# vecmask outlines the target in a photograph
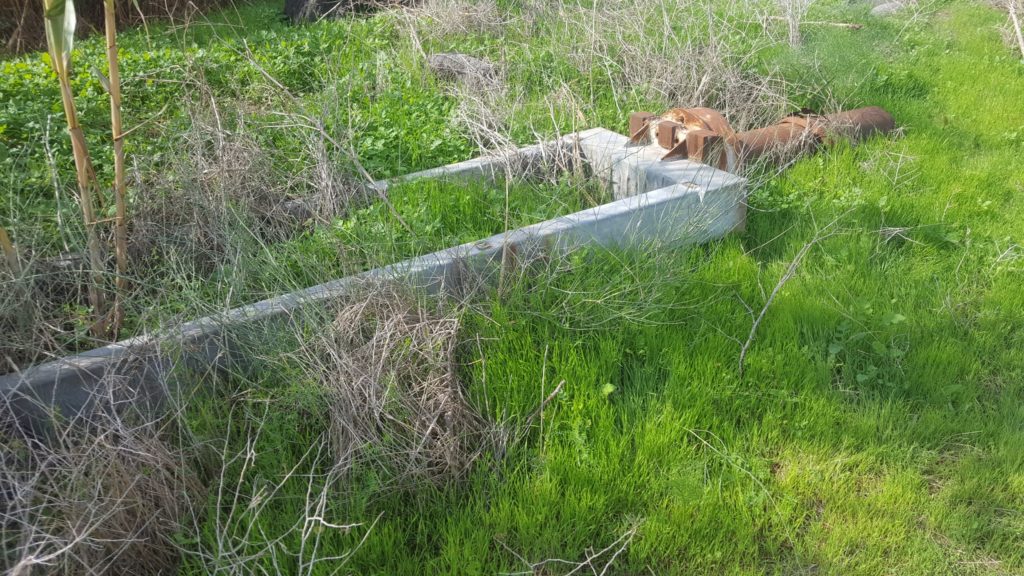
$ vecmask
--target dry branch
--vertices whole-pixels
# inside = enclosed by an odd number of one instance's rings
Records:
[[[0,565],[13,575],[52,574],[173,574],[179,562],[177,538],[193,508],[205,502],[199,471],[192,466],[191,456],[168,439],[168,421],[161,419],[147,420],[117,413],[116,403],[97,389],[98,410],[63,423],[53,423],[56,428],[49,436],[36,437],[26,433],[0,415],[0,436]],[[105,381],[103,387],[118,386],[113,378]]]
[[[859,30],[863,28],[862,24],[842,22],[824,21],[802,21],[801,24],[806,25],[828,26],[848,29],[853,30]],[[768,16],[768,19],[780,21],[785,21],[788,19],[783,16]]]
[[[571,576],[582,573],[592,574],[596,576],[604,576],[609,573],[619,556],[626,551],[636,535],[641,523],[637,522],[608,546],[600,550],[588,549],[582,562],[559,558],[550,558],[535,562],[530,562],[520,554],[514,551],[501,540],[496,540],[500,545],[528,567],[527,571],[502,573],[506,576],[521,576],[543,574],[561,574],[561,576]],[[564,573],[556,572],[554,566],[563,566],[568,570]]]
[[[754,342],[758,328],[774,300],[783,287],[795,274],[800,264],[804,258],[814,246],[838,233],[832,229],[839,219],[839,217],[823,228],[817,231],[812,239],[803,245],[794,257],[768,297],[760,312],[754,320],[749,335],[741,347],[738,362],[738,372],[741,379],[744,375],[746,356],[750,347]]]

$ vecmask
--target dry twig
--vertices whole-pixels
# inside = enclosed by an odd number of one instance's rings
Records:
[[[739,377],[743,378],[745,367],[745,359],[749,349],[755,339],[758,328],[774,300],[783,287],[795,274],[800,264],[813,247],[819,243],[837,234],[833,227],[840,220],[837,218],[823,228],[816,231],[815,236],[801,247],[790,263],[786,270],[769,295],[762,309],[754,320],[748,337],[741,348],[738,360],[738,369]]]
[[[1020,19],[1018,13],[1018,4],[1019,0],[1007,0],[1007,8],[1011,19],[1011,23],[1015,33],[1019,48],[1021,52],[1021,57],[1024,58],[1024,32],[1023,34]]]

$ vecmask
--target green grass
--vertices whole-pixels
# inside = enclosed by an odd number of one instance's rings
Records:
[[[376,202],[335,223],[330,231],[321,232],[349,249],[362,253],[358,258],[364,266],[392,263],[429,252],[478,240],[506,230],[511,230],[589,208],[607,200],[607,194],[596,183],[563,178],[561,183],[550,186],[527,183],[476,183],[462,184],[427,180],[392,187],[387,194],[391,204],[409,228],[402,227],[384,202]]]
[[[342,571],[378,574],[472,574],[527,570],[516,554],[534,562],[553,557],[579,561],[636,527],[636,534],[608,574],[1020,574],[1024,563],[1024,243],[1024,69],[999,37],[1000,13],[966,1],[948,1],[916,25],[867,18],[865,7],[825,2],[814,16],[866,23],[862,31],[810,28],[801,49],[766,49],[755,62],[798,84],[792,95],[798,103],[815,104],[825,91],[850,106],[882,104],[895,114],[903,135],[811,156],[753,192],[747,232],[687,253],[595,255],[542,282],[489,300],[463,317],[462,376],[474,403],[492,418],[521,420],[563,379],[565,390],[545,409],[543,434],[536,427],[498,463],[486,457],[463,486],[380,493],[381,478],[359,473],[329,498],[328,522],[365,524],[349,533],[323,528],[322,555],[354,552]],[[190,417],[200,437],[242,450],[249,437],[242,426],[226,430],[228,413],[239,422],[266,421],[241,506],[270,498],[267,515],[233,517],[227,533],[238,536],[255,522],[261,542],[283,535],[300,518],[309,476],[296,476],[274,494],[268,490],[288,469],[324,473],[324,462],[305,455],[322,435],[324,415],[314,386],[286,363],[241,383],[253,389],[249,401],[197,403]],[[609,96],[599,78],[568,71],[556,44],[541,31],[535,43],[513,43],[507,54],[513,74],[537,101],[537,116],[516,119],[513,128],[522,132],[548,121],[540,96],[562,79],[579,90],[597,89],[586,119],[620,128],[634,101]],[[437,86],[412,80],[418,72],[391,52],[383,65],[410,82],[360,109],[377,120],[426,114],[413,124],[438,135],[453,102]],[[432,215],[418,218],[420,188],[394,200],[417,223],[454,229],[480,214],[474,234],[503,225],[503,215],[467,196],[452,204],[440,188],[425,205]],[[843,232],[814,248],[768,310],[739,379],[736,359],[752,323],[744,302],[757,312],[799,248],[837,215]],[[423,133],[414,134],[406,147],[359,148],[371,166],[427,167],[470,155],[465,139],[453,149],[425,150]],[[340,38],[343,53],[394,33],[385,17],[274,32]],[[393,224],[316,231],[407,256],[417,243]],[[190,546],[210,551],[226,513],[211,502],[205,526]],[[440,47],[499,54],[498,40],[456,36]],[[278,547],[281,573],[294,573],[300,544],[290,535]],[[375,205],[352,219],[387,222],[383,206]],[[526,203],[522,214],[545,214],[556,207]],[[463,239],[456,233],[425,234],[440,243]],[[203,574],[208,567],[192,558],[183,570]],[[886,241],[881,228],[900,228],[902,233]],[[547,564],[550,573],[567,573],[566,565]]]
[[[242,238],[239,248],[240,256],[209,271],[195,270],[184,274],[180,266],[169,266],[162,280],[178,285],[177,291],[146,294],[129,304],[129,310],[141,322],[128,325],[134,330],[161,325],[181,316],[195,315],[202,303],[220,303],[227,306],[239,306],[418,256],[459,245],[591,207],[600,194],[593,185],[567,179],[555,184],[470,182],[422,180],[392,186],[388,191],[390,205],[377,201],[356,209],[326,226],[315,227],[286,242],[265,244],[250,238]]]
[[[482,464],[464,487],[372,498],[374,491],[338,497],[333,510],[342,521],[378,522],[345,568],[354,572],[465,574],[528,570],[509,550],[535,562],[548,558],[580,560],[638,526],[636,537],[611,570],[617,574],[719,574],[999,574],[1024,572],[1024,428],[1024,341],[1019,250],[1024,162],[1016,132],[1024,123],[1024,71],[999,41],[992,10],[954,2],[897,40],[895,27],[873,20],[860,35],[824,31],[810,35],[800,53],[786,56],[786,74],[798,78],[814,58],[844,102],[889,106],[905,130],[904,137],[834,150],[805,160],[755,193],[748,232],[688,261],[632,263],[632,271],[677,266],[688,272],[670,284],[669,301],[702,304],[658,309],[659,325],[630,321],[626,310],[607,311],[607,323],[594,323],[592,311],[568,305],[558,288],[589,295],[639,281],[621,261],[587,265],[521,298],[492,304],[480,322],[467,318],[467,332],[483,341],[482,352],[466,349],[463,361],[486,358],[486,390],[481,362],[466,369],[466,381],[477,404],[491,406],[492,417],[527,414],[562,379],[567,387],[545,414],[544,435],[537,431],[494,470]],[[735,360],[752,322],[738,299],[758,310],[795,253],[813,235],[812,220],[823,224],[842,213],[844,234],[826,241],[811,254],[771,307],[748,357],[746,378],[738,379]],[[268,448],[302,453],[319,431],[315,426],[296,437],[267,437]],[[330,538],[331,550],[352,551],[365,531]],[[282,496],[276,518],[295,518],[299,504]],[[881,227],[906,227],[905,239],[882,240]]]

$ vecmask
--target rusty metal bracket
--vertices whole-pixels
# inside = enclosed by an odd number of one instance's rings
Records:
[[[716,167],[722,167],[726,164],[725,141],[723,136],[709,130],[693,130],[687,133],[687,139],[688,159]]]
[[[629,117],[629,138],[631,143],[640,143],[648,140],[650,123],[659,117],[651,112],[640,111],[631,113]]]
[[[678,145],[685,142],[686,127],[682,124],[674,121],[664,120],[657,125],[657,143],[663,148],[670,150],[674,148]]]
[[[688,143],[686,139],[684,139],[669,150],[666,154],[662,156],[661,160],[665,160],[675,158],[689,158]]]
[[[676,108],[668,111],[660,118],[665,118],[656,126],[657,143],[668,151],[661,159],[686,158],[720,167],[724,169],[729,167],[732,147],[734,146],[735,134],[727,120],[718,112],[711,108]]]

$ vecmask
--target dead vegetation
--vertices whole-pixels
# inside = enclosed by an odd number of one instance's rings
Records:
[[[236,252],[235,245],[241,232],[242,237],[275,232],[281,215],[276,209],[281,203],[282,191],[274,184],[266,153],[244,132],[227,136],[222,133],[206,133],[209,127],[194,115],[195,138],[186,138],[183,155],[175,161],[181,164],[165,173],[158,173],[150,185],[140,187],[141,196],[133,219],[132,238],[133,261],[143,262],[152,257],[170,258],[174,255],[196,264],[197,269],[208,272]]]
[[[287,240],[310,225],[327,223],[367,198],[364,184],[352,177],[344,141],[326,132],[320,123],[304,114],[294,97],[273,77],[266,75],[273,100],[272,121],[265,118],[265,111],[240,104],[233,99],[215,96],[199,76],[185,97],[186,125],[178,132],[176,154],[163,164],[136,171],[138,193],[131,235],[135,257],[144,257],[154,251],[173,250],[190,260],[213,266],[238,253],[237,241],[274,243]],[[287,132],[289,141],[300,144],[300,149],[282,153],[264,135]],[[260,66],[248,55],[253,66]]]
[[[519,87],[509,85],[503,62],[479,64],[478,55],[454,55],[463,58],[456,62],[446,55],[426,54],[423,45],[459,34],[489,33],[513,38],[522,29],[549,36],[559,47],[559,58],[564,57],[582,74],[595,79],[607,79],[607,88],[624,113],[638,105],[661,107],[711,107],[724,113],[737,131],[772,124],[794,109],[785,82],[775,76],[748,71],[746,61],[751,50],[737,51],[729,42],[731,38],[721,17],[709,8],[704,14],[698,6],[667,3],[660,0],[624,0],[587,8],[570,2],[526,2],[516,20],[487,3],[469,3],[452,0],[436,0],[404,12],[411,42],[422,54],[431,69],[440,69],[441,78],[456,79],[447,86],[457,104],[454,120],[486,154],[512,147],[511,121],[524,111],[526,98]],[[595,105],[561,79],[562,86],[550,92],[551,117],[569,116],[583,128],[592,126],[586,115]],[[810,3],[806,0],[788,0],[776,7],[786,13],[782,18],[798,37],[800,23]],[[727,12],[763,14],[767,19],[774,8],[739,0],[722,7]],[[765,34],[752,39],[755,47],[775,43],[767,28]],[[561,73],[553,73],[548,78],[558,84]],[[451,64],[458,64],[458,74],[450,73]],[[447,58],[438,65],[440,55]]]
[[[253,120],[255,114],[216,100],[199,80],[184,100],[185,125],[175,125],[174,151],[154,161],[137,158],[131,175],[134,194],[128,246],[132,267],[125,302],[131,323],[142,323],[155,305],[165,300],[167,289],[195,284],[218,270],[230,271],[229,277],[241,279],[251,268],[247,263],[266,246],[288,240],[317,224],[325,224],[366,200],[366,187],[343,168],[337,140],[329,141],[322,132],[292,123],[284,127],[297,137],[301,150],[288,159],[257,136],[267,130],[266,123]],[[30,247],[18,247],[18,270],[12,270],[9,257],[0,262],[0,374],[21,369],[44,360],[106,343],[86,335],[86,294],[91,282],[88,263],[82,254],[70,253],[54,258],[38,258]],[[184,302],[200,311],[209,311],[210,302]],[[114,276],[114,261],[110,254],[104,263],[109,278]],[[275,275],[273,263],[262,263],[260,271],[266,276]]]
[[[468,1],[464,0],[422,0],[407,10],[406,14],[412,17],[409,23],[426,39],[440,39],[459,35],[492,34],[500,33],[503,26],[510,23],[510,19],[497,5],[493,0]]]
[[[380,10],[417,4],[419,0],[284,0],[284,14],[294,22],[306,22],[319,19],[339,17],[371,13]]]
[[[45,40],[42,3],[37,0],[4,0],[0,5],[0,39],[3,43],[2,48],[12,52],[21,52],[45,47]],[[186,19],[197,13],[231,5],[233,0],[134,0],[130,2],[117,2],[117,20],[119,25],[130,25],[143,23],[150,19]],[[82,2],[76,6],[83,31],[89,33],[97,33],[104,29],[104,19],[103,2]]]
[[[391,283],[370,283],[353,293],[317,338],[284,355],[288,368],[271,360],[268,369],[295,370],[309,375],[325,410],[307,416],[314,441],[291,470],[272,480],[260,476],[260,459],[280,457],[264,451],[282,441],[264,439],[274,410],[297,411],[292,404],[277,406],[252,393],[259,385],[251,382],[230,400],[224,439],[201,439],[191,428],[188,405],[172,399],[156,417],[122,387],[126,381],[113,375],[100,382],[89,410],[67,421],[55,420],[48,434],[40,435],[19,428],[10,405],[0,412],[0,532],[3,570],[14,576],[42,573],[81,574],[172,574],[182,562],[208,573],[249,574],[257,563],[287,560],[307,571],[323,561],[337,568],[358,546],[342,557],[323,555],[319,542],[330,531],[362,533],[365,541],[374,527],[374,522],[349,523],[330,518],[331,498],[344,491],[351,470],[372,468],[382,494],[391,489],[414,490],[426,485],[445,485],[463,480],[482,454],[504,455],[504,441],[525,436],[488,421],[467,398],[458,374],[459,314],[449,304],[424,300]],[[298,550],[284,550],[251,528],[256,519],[273,513],[274,494],[297,482],[307,483],[307,499],[285,535],[302,543]],[[193,535],[213,525],[216,536],[195,547]],[[186,379],[182,392],[201,384]],[[254,354],[270,355],[265,344]]]
[[[632,0],[597,9],[587,10],[561,3],[551,18],[566,27],[564,37],[574,39],[568,47],[568,56],[581,72],[607,77],[619,101],[634,97],[660,103],[666,107],[709,107],[723,112],[737,130],[769,123],[780,118],[790,106],[783,81],[775,78],[744,71],[744,56],[735,52],[726,42],[727,35],[716,32],[720,23],[711,11],[702,17],[695,18],[680,7],[655,0]]]
[[[387,283],[361,289],[361,296],[341,308],[322,339],[312,347],[309,362],[329,401],[331,437],[336,469],[340,472],[364,465],[383,471],[402,487],[425,482],[441,484],[462,479],[477,458],[491,447],[488,422],[470,405],[458,376],[455,356],[459,327],[458,315],[451,311],[430,309],[403,288]]]
[[[510,90],[502,84],[494,82],[485,89],[478,89],[476,84],[459,83],[451,89],[458,103],[453,115],[453,123],[458,124],[482,153],[507,152],[517,148],[516,144],[510,136],[508,127],[518,107]]]
[[[798,46],[801,42],[801,36],[800,25],[805,19],[806,14],[815,0],[777,0],[782,12],[781,19],[786,23],[788,41],[791,46]]]
[[[116,406],[99,397],[97,410],[63,423],[56,423],[48,436],[34,436],[6,420],[0,430],[0,543],[4,549],[3,564],[12,576],[46,573],[75,574],[174,574],[179,558],[177,538],[203,496],[200,470],[196,468],[190,450],[174,443],[174,422],[170,419],[147,420],[124,406]]]
[[[326,441],[313,445],[290,472],[269,480],[258,475],[255,462],[268,456],[261,439],[269,416],[264,402],[236,402],[249,412],[235,431],[229,422],[227,438],[199,440],[190,429],[185,405],[173,405],[159,416],[134,410],[130,402],[117,402],[113,377],[100,383],[94,408],[66,422],[55,421],[43,436],[22,430],[4,411],[0,441],[0,571],[11,576],[38,574],[176,574],[183,563],[200,574],[254,574],[262,564],[275,564],[286,558],[304,573],[324,561],[335,567],[344,565],[345,557],[321,552],[320,541],[330,531],[364,531],[364,541],[374,523],[341,524],[329,521],[328,500],[337,493],[338,474],[318,472],[330,452]],[[267,508],[276,502],[273,494],[300,476],[308,485],[307,500],[292,524],[278,539],[267,540],[262,532],[252,530],[253,524],[275,513]],[[296,551],[279,549],[280,541],[295,535],[300,545]],[[215,527],[214,539],[196,538],[207,525]]]
[[[52,354],[60,354],[68,344],[68,340],[75,337],[78,308],[86,305],[86,287],[89,281],[88,266],[83,255],[69,255],[43,260],[35,257],[29,252],[22,252],[19,256],[18,270],[0,264],[0,335],[0,374],[50,358]]]
[[[1020,0],[998,0],[996,5],[1000,5],[1009,15],[1009,24],[1003,32],[1004,40],[1008,46],[1011,46],[1024,60],[1024,31],[1022,31],[1022,21],[1024,21],[1024,5],[1022,5]]]

